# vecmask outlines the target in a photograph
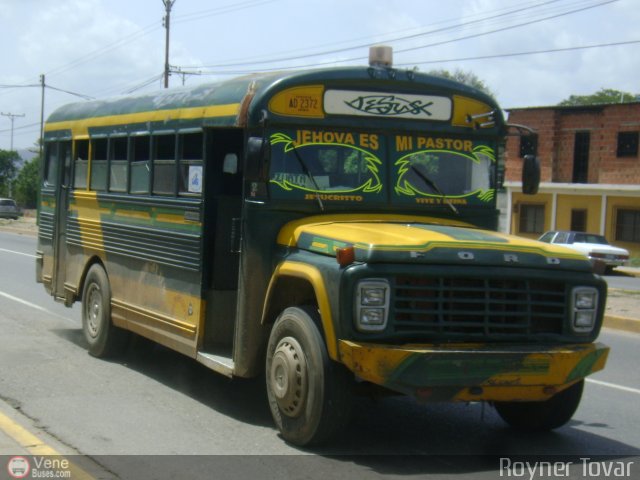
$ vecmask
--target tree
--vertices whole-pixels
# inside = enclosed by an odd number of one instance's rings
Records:
[[[475,74],[473,72],[456,69],[453,73],[444,69],[439,70],[434,70],[427,72],[432,75],[456,81],[480,90],[492,97],[495,97],[494,92],[490,89],[488,85]]]
[[[0,196],[9,196],[11,192],[11,184],[15,177],[16,173],[16,163],[20,158],[19,154],[15,151],[0,150]]]
[[[638,95],[634,95],[630,93],[612,89],[608,89],[602,88],[596,93],[589,95],[572,95],[558,104],[560,106],[578,106],[585,105],[608,104],[626,103],[638,101]]]
[[[39,157],[34,157],[33,159],[25,163],[23,167],[20,171],[15,181],[15,198],[18,203],[26,208],[36,208],[37,204],[37,196],[39,173]]]

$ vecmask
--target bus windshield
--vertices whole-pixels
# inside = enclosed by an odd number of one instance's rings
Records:
[[[353,202],[406,204],[441,204],[443,197],[457,205],[493,206],[496,157],[493,147],[485,142],[454,138],[397,135],[386,135],[370,132],[304,130],[279,130],[270,133],[269,140],[271,146],[270,165],[270,189],[272,198],[315,201],[318,196],[331,202]]]

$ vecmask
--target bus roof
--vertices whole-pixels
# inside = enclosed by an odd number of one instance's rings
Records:
[[[74,134],[88,134],[90,129],[118,125],[145,124],[153,129],[189,128],[207,126],[257,126],[267,110],[272,117],[286,117],[290,120],[300,117],[305,121],[323,116],[322,112],[314,114],[306,114],[302,111],[291,112],[281,108],[270,108],[270,101],[280,91],[302,89],[301,96],[306,95],[303,87],[310,87],[309,92],[334,88],[384,93],[432,95],[446,97],[460,96],[483,105],[483,109],[495,112],[493,128],[503,128],[503,120],[501,112],[493,99],[477,89],[450,80],[417,72],[376,67],[346,67],[328,69],[258,74],[212,83],[205,83],[194,86],[168,89],[155,92],[68,104],[55,110],[47,120],[46,133],[74,130]]]

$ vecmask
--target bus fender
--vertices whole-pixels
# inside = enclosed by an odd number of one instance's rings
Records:
[[[279,310],[277,305],[273,305],[272,300],[276,297],[278,286],[282,280],[288,277],[301,280],[307,282],[313,290],[313,294],[317,303],[328,353],[330,358],[335,361],[339,361],[338,354],[337,341],[329,299],[322,275],[316,267],[303,263],[291,261],[284,261],[277,266],[270,280],[267,290],[261,318],[261,322],[264,326],[271,321],[274,316],[281,312],[273,312],[274,308]]]

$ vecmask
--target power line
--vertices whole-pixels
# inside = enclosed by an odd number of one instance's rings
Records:
[[[502,31],[521,27],[575,13],[618,1],[619,0],[605,0],[584,7],[584,0],[570,5],[571,10],[564,11],[536,19],[529,20],[525,22],[496,29],[490,31],[477,33],[470,35],[400,50],[396,49],[394,53],[399,53],[446,44],[478,37]],[[561,0],[550,0],[532,5],[466,22],[409,35],[402,36],[386,40],[387,43],[391,43],[409,40],[424,36],[432,35],[452,30],[462,29],[480,23],[503,18],[530,10],[556,3]],[[370,43],[365,44],[296,56],[290,56],[253,61],[249,63],[241,62],[222,64],[187,66],[181,68],[224,68],[283,62],[306,59],[313,57],[332,55],[358,49],[361,50],[368,47]],[[308,64],[286,68],[297,68],[318,67],[332,64],[366,60],[367,56],[360,56],[349,58]],[[573,8],[577,4],[580,8]],[[250,71],[259,71],[255,68]]]
[[[129,94],[141,89],[160,80],[162,80],[164,76],[164,72],[163,72],[150,78],[139,84],[123,92],[126,94]]]
[[[48,76],[57,75],[80,66],[97,58],[113,50],[126,45],[139,38],[147,35],[161,28],[156,22],[155,22],[130,34],[120,38],[116,41],[91,51],[67,63],[52,69],[47,74]]]
[[[33,123],[16,127],[15,128],[14,130],[23,130],[32,128],[40,125],[40,122],[35,122],[37,123]],[[7,129],[2,129],[1,128],[0,133],[6,133],[11,131],[11,128]]]
[[[610,47],[634,44],[640,43],[640,40],[633,40],[629,41],[625,41],[602,44],[560,48],[552,49],[504,53],[498,54],[467,57],[463,57],[452,59],[444,59],[410,63],[402,63],[395,65],[399,67],[408,67],[418,65],[422,65],[442,63],[469,61],[477,60],[494,59],[540,54],[553,53]]]
[[[226,5],[212,9],[210,9],[174,16],[174,22],[175,24],[184,23],[220,15],[267,4],[272,3],[277,0],[253,0],[242,3]]]
[[[46,89],[47,88],[52,90],[61,92],[69,94],[87,100],[92,100],[96,98],[86,95],[66,90],[54,87],[50,85],[44,85]]]
[[[600,44],[569,47],[553,49],[538,50],[519,52],[512,52],[497,54],[452,58],[415,62],[397,63],[393,66],[400,67],[410,67],[420,65],[467,61],[490,59],[496,59],[520,56],[533,55],[547,53],[557,53],[561,52],[621,46],[640,43],[640,40],[631,40],[629,41],[623,41]],[[227,71],[223,72],[215,71],[201,71],[197,74],[208,76],[213,75],[243,75],[255,73],[261,73],[253,70],[237,70],[235,71]],[[267,69],[260,71],[265,73],[273,71],[287,71],[296,69],[295,66],[290,68],[279,68]]]
[[[386,38],[400,33],[415,32],[419,32],[424,35],[430,34],[430,32],[425,32],[425,28],[440,25],[445,25],[453,21],[460,20],[456,17],[441,20],[418,27],[408,29],[406,28],[382,34],[363,36],[316,46],[312,49],[334,47],[339,45],[352,44],[345,50],[353,50],[362,46],[353,46],[353,42],[366,42],[367,49],[370,45],[378,43],[388,43],[396,40],[394,37]],[[306,58],[318,52],[310,52],[308,48],[287,48],[287,54],[289,55],[294,52],[303,52],[295,59]],[[264,57],[256,56],[251,56],[237,59],[246,62],[235,66],[252,65],[259,61]],[[495,10],[491,10],[483,13],[493,14],[509,10],[509,8],[504,7]],[[530,1],[527,3],[522,2],[522,6],[534,4],[534,6],[539,6],[543,4]],[[479,17],[483,14],[473,14],[468,17],[469,19]],[[185,68],[200,68],[201,64],[196,66],[182,66]],[[451,28],[462,27],[465,25],[456,24]],[[207,66],[207,68],[221,67],[225,65]],[[398,41],[402,41],[404,37],[400,37]],[[274,62],[273,59],[265,63]],[[562,0],[553,0],[556,1],[564,1]]]

